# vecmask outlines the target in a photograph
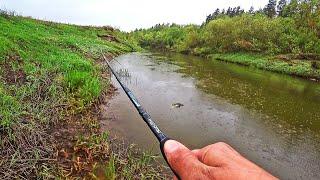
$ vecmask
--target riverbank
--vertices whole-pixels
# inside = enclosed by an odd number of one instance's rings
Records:
[[[182,55],[187,55],[196,56],[202,58],[214,60],[221,61],[228,63],[238,64],[238,65],[251,67],[259,69],[277,73],[284,74],[309,80],[315,82],[320,82],[320,59],[308,59],[308,55],[300,54],[291,54],[275,55],[271,55],[252,53],[241,52],[229,53],[224,53],[202,54],[194,53],[178,52],[173,49],[160,49],[148,47],[144,47],[152,52],[173,53],[178,53]]]
[[[130,33],[131,37],[137,40],[141,46],[159,50],[170,51],[210,58],[244,65],[275,72],[302,77],[315,81],[320,79],[320,29],[319,22],[320,16],[319,11],[319,7],[316,2],[291,2],[286,5],[285,11],[288,12],[295,8],[300,9],[286,15],[278,15],[271,17],[263,11],[256,11],[252,10],[247,12],[239,7],[221,11],[218,9],[212,14],[206,17],[206,21],[199,25],[191,24],[187,25],[171,24],[159,24],[147,29],[140,29]]]
[[[298,77],[309,80],[315,82],[320,82],[320,59],[313,59],[306,54],[294,54],[272,55],[268,55],[262,54],[241,52],[235,53],[222,53],[206,54],[196,53],[178,52],[174,49],[160,49],[148,47],[144,47],[150,51],[167,53],[170,52],[175,53],[179,53],[183,55],[189,55],[196,56],[208,59],[216,60],[241,65],[278,73]],[[313,54],[309,56],[314,56]]]
[[[295,55],[286,55],[270,56],[253,54],[245,53],[227,53],[225,54],[212,54],[207,56],[207,58],[226,62],[235,63],[241,65],[253,67],[264,70],[295,76],[301,77],[313,81],[320,81],[320,61],[303,60],[292,58]]]
[[[320,60],[302,60],[298,58],[304,55],[294,55],[290,54],[284,55],[268,55],[249,53],[219,53],[206,55],[198,54],[193,54],[178,52],[182,55],[189,55],[196,56],[207,59],[221,61],[228,63],[238,64],[238,65],[251,67],[259,69],[277,73],[284,74],[309,80],[315,82],[320,82]],[[166,50],[162,49],[161,50],[157,49],[150,49],[150,51],[168,53],[168,51],[174,53],[178,53],[174,50],[170,49]]]
[[[0,175],[1,179],[42,178],[106,178],[110,179],[147,177],[160,178],[161,167],[154,165],[154,156],[143,153],[128,145],[123,145],[120,140],[115,140],[106,132],[100,132],[100,105],[107,102],[112,95],[114,90],[110,84],[110,76],[101,58],[101,53],[106,54],[110,59],[120,54],[140,50],[135,44],[126,39],[126,35],[111,27],[87,27],[55,23],[17,16],[13,13],[1,11],[0,16],[1,29],[0,34],[0,126],[0,154],[1,158]]]

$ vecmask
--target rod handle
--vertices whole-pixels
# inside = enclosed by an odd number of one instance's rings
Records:
[[[160,141],[160,149],[163,157],[170,168],[171,170],[179,180],[181,180],[180,176],[179,176],[171,166],[168,161],[164,151],[164,147],[165,143],[169,140],[173,140],[167,137],[165,138],[164,139]]]

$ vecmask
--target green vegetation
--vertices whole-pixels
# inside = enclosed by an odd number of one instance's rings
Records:
[[[174,51],[183,53],[215,58],[219,54],[224,57],[217,59],[256,67],[268,70],[312,78],[320,79],[319,72],[320,48],[320,0],[310,0],[291,1],[289,4],[286,0],[282,0],[277,4],[275,0],[270,0],[266,8],[255,11],[252,7],[247,13],[239,7],[224,9],[221,11],[218,9],[207,17],[205,22],[201,26],[193,25],[159,24],[149,29],[137,30],[131,34],[137,39],[142,46],[158,49]],[[256,55],[260,58],[255,59]]]
[[[314,70],[311,68],[310,62],[298,60],[293,60],[289,62],[287,61],[280,61],[270,56],[253,54],[243,53],[226,53],[222,54],[212,54],[208,56],[210,58],[222,61],[235,63],[237,64],[254,67],[265,70],[281,73],[297,76],[302,77],[308,77],[319,78],[320,76],[320,71],[318,70]]]
[[[0,16],[1,27],[0,36],[0,52],[2,97],[6,100],[15,105],[2,114],[7,114],[6,117],[13,117],[22,113],[25,105],[22,103],[27,103],[34,93],[41,88],[46,97],[39,97],[39,101],[48,101],[49,99],[56,98],[61,101],[66,101],[72,97],[78,104],[86,105],[94,101],[101,93],[103,88],[106,87],[106,82],[103,82],[100,77],[99,67],[93,60],[99,58],[99,53],[104,52],[114,55],[135,50],[123,43],[119,43],[107,41],[100,39],[97,35],[110,33],[102,28],[86,27],[79,27],[48,22],[43,22],[31,19],[12,16]],[[9,128],[15,118],[10,118],[11,122],[1,123],[3,129]],[[40,114],[40,119],[49,119]],[[111,32],[118,37],[119,32]],[[10,97],[10,91],[14,91],[14,95]]]
[[[126,156],[121,155],[117,150],[113,151],[110,147],[115,146],[110,140],[106,141],[107,136],[99,134],[99,113],[98,104],[109,88],[109,77],[101,56],[102,52],[110,58],[125,52],[136,51],[140,48],[126,38],[126,34],[110,27],[84,27],[43,21],[17,16],[12,12],[0,11],[0,144],[0,179],[30,179],[61,177],[86,177],[93,178],[93,172],[97,163],[107,164],[106,174],[110,177],[143,177],[144,175],[157,176],[157,174],[150,175],[142,168],[125,169],[123,162],[128,161],[138,167],[149,167],[154,156],[145,161],[146,156],[136,156],[128,160],[128,156],[132,150],[128,150]],[[126,173],[117,173],[122,167]]]

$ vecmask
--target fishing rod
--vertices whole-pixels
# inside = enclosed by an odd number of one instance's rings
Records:
[[[180,179],[177,173],[173,170],[168,162],[168,161],[164,152],[164,145],[166,141],[170,140],[170,138],[163,133],[151,118],[151,117],[142,106],[129,88],[126,87],[121,81],[118,75],[112,68],[110,64],[106,58],[104,54],[102,54],[103,57],[110,70],[115,77],[118,82],[130,100],[134,105],[139,114],[142,118],[156,137],[159,142],[162,155],[169,166],[178,179]]]

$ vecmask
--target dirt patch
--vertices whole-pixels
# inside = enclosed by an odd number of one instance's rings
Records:
[[[320,61],[320,56],[319,54],[307,53],[301,53],[294,55],[295,60],[296,59],[307,60],[315,60]]]
[[[101,35],[98,34],[97,36],[104,40],[112,42],[116,42],[119,43],[120,42],[115,36],[107,34]]]
[[[293,60],[305,60],[320,61],[320,55],[316,54],[308,53],[301,53],[297,54],[282,54],[275,56],[275,60],[276,59],[284,61],[288,61],[286,62]]]
[[[116,30],[111,26],[103,26],[102,28],[107,31],[115,32],[114,31]]]
[[[68,118],[56,125],[51,131],[52,136],[57,140],[56,149],[56,154],[57,164],[62,174],[59,175],[70,177],[84,177],[88,175],[92,170],[95,163],[102,160],[104,156],[98,156],[98,154],[107,154],[108,147],[107,144],[100,144],[99,147],[94,146],[87,142],[89,138],[93,135],[98,134],[98,124],[96,124],[98,120],[96,116],[98,113],[96,108],[92,107],[91,108],[82,113]]]
[[[275,56],[275,59],[284,61],[289,62],[290,61],[292,57],[289,55],[279,55]]]
[[[6,57],[3,63],[1,63],[1,65],[3,69],[3,76],[4,80],[7,84],[12,85],[14,84],[20,86],[26,83],[26,75],[23,69],[23,61],[21,57],[17,55],[10,55]],[[17,64],[18,67],[15,67],[14,69],[14,64]]]

